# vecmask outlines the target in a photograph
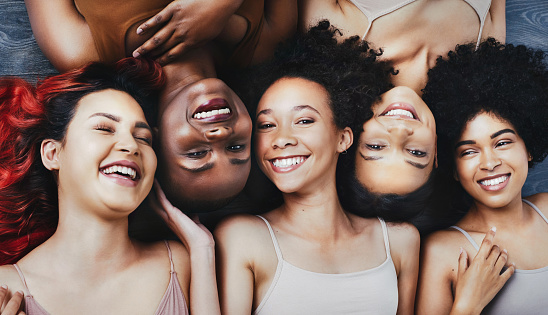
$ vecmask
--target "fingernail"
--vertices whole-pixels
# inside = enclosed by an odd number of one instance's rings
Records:
[[[7,285],[2,285],[1,288],[6,289],[7,289]]]
[[[464,248],[460,247],[460,254],[462,254],[464,250],[462,249]]]
[[[497,230],[495,226],[494,226],[490,229],[494,232],[496,232],[496,230]]]
[[[15,293],[18,293],[22,295],[24,295],[24,292],[20,290]]]
[[[503,249],[503,252],[507,254],[508,253],[506,249]]]
[[[138,35],[142,33],[143,33],[143,29],[139,27],[136,32]]]
[[[132,53],[134,54],[132,54],[134,58],[138,58],[140,55],[140,53],[136,51],[134,52]]]

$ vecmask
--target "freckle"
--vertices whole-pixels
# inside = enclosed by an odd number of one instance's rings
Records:
[[[456,269],[452,269],[452,272],[456,271],[454,270]]]

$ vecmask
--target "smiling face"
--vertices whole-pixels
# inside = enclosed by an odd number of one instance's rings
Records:
[[[282,78],[271,85],[262,96],[257,109],[256,128],[256,155],[260,168],[273,183],[284,193],[291,193],[295,192],[304,193],[318,191],[319,187],[334,184],[335,180],[335,171],[339,153],[344,151],[351,145],[352,139],[350,128],[340,129],[335,126],[332,110],[329,105],[329,96],[327,92],[320,84],[299,78]]]
[[[456,171],[456,177],[467,192],[473,197],[476,202],[492,208],[499,208],[507,205],[516,198],[521,199],[521,190],[525,182],[528,172],[528,163],[530,159],[524,142],[510,123],[490,113],[481,113],[467,123],[456,145],[455,155]]]
[[[243,103],[233,91],[222,81],[214,78],[208,78],[186,86],[170,103],[161,105],[158,139],[160,144],[158,148],[160,160],[158,178],[171,202],[181,208],[190,200],[198,201],[215,199],[220,200],[230,199],[239,193],[245,185],[250,171],[250,147],[252,127],[251,119]]]
[[[382,99],[372,107],[374,116],[363,124],[364,130],[360,136],[356,156],[356,175],[361,184],[369,190],[375,193],[384,193],[407,194],[417,189],[427,181],[435,163],[436,149],[436,129],[433,115],[425,103],[411,88],[400,86],[392,89],[382,95]]]
[[[58,169],[58,177],[60,206],[75,207],[88,207],[106,209],[108,214],[112,211],[126,215],[137,207],[148,194],[152,186],[156,164],[156,156],[151,146],[152,133],[140,106],[131,96],[124,92],[109,89],[86,95],[78,102],[74,116],[67,129],[65,137],[62,142],[54,142],[53,146],[57,147],[58,156],[53,159],[59,164],[53,169]]]

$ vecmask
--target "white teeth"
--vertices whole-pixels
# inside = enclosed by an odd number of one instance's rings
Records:
[[[490,180],[486,180],[480,181],[480,184],[486,186],[490,186],[497,185],[507,180],[509,176],[505,175]]]
[[[230,114],[231,111],[230,108],[221,108],[223,109],[218,109],[205,112],[201,112],[194,114],[193,118],[198,119],[206,118],[218,115],[226,114]]]
[[[286,167],[296,165],[301,163],[306,159],[303,157],[293,157],[295,158],[277,159],[273,161],[273,165],[276,167]]]
[[[414,119],[415,118],[411,112],[407,110],[401,109],[394,109],[389,111],[383,116],[406,116]]]
[[[132,168],[128,167],[115,165],[107,168],[101,171],[105,174],[119,173],[125,175],[129,175],[131,179],[135,179],[137,174],[136,170]]]

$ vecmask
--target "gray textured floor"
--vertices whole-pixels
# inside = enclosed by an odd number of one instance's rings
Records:
[[[35,81],[48,75],[57,73],[40,51],[33,37],[23,0],[0,0],[0,75],[17,75],[31,81]],[[548,0],[507,0],[507,43],[522,44],[541,49],[548,52]],[[525,196],[540,192],[548,192],[548,159],[531,171],[523,191]]]

